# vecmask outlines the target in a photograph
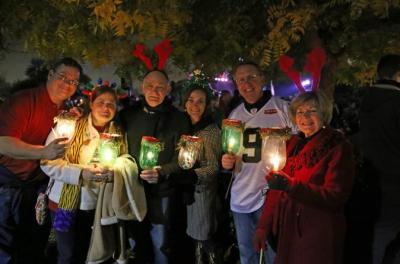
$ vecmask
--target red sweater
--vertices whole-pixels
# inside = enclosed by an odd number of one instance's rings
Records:
[[[43,145],[54,123],[53,119],[57,115],[59,111],[56,104],[51,101],[46,88],[43,84],[42,86],[21,91],[12,96],[0,106],[0,136],[8,136],[17,138],[29,144]],[[15,159],[4,155],[0,155],[0,164],[8,169],[15,174],[17,178],[24,181],[30,179],[30,175],[39,165],[39,160],[29,160]]]
[[[344,206],[352,188],[355,172],[355,167],[351,144],[338,132],[328,127],[316,135],[296,154],[296,148],[302,139],[295,135],[289,140],[287,148],[288,158],[284,170],[294,180],[288,192],[270,190],[267,195],[265,206],[257,228],[259,234],[272,234],[278,237],[277,253],[275,263],[322,264],[337,264],[343,262],[343,245],[345,233],[345,220],[343,212]]]

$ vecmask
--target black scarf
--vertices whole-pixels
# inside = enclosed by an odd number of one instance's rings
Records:
[[[168,111],[171,107],[172,102],[167,98],[165,98],[163,102],[159,105],[155,107],[151,107],[146,101],[144,97],[141,98],[141,103],[144,111],[149,114],[155,114],[164,113]]]
[[[191,133],[192,135],[196,133],[201,130],[202,130],[209,125],[214,122],[213,117],[212,119],[211,115],[203,115],[201,119],[196,124],[192,124],[191,129]]]
[[[263,95],[256,103],[252,104],[247,103],[244,99],[244,105],[247,110],[247,111],[251,112],[251,109],[257,109],[257,112],[262,108],[271,97],[272,96],[270,92],[269,91],[265,91],[264,90]]]

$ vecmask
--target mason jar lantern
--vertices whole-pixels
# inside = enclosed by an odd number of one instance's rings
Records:
[[[182,135],[179,142],[178,149],[179,147],[178,163],[181,168],[186,170],[192,168],[198,159],[202,143],[202,142],[201,138],[195,136],[183,135]]]
[[[100,164],[106,167],[113,167],[114,164],[119,154],[120,145],[118,141],[121,135],[117,134],[103,133],[100,134],[99,151],[99,160]]]
[[[143,136],[141,140],[141,146],[139,159],[139,163],[142,169],[153,169],[156,165],[157,167],[158,158],[159,154],[162,149],[162,145],[159,139],[153,137],[147,136]]]
[[[285,166],[286,160],[286,141],[290,136],[291,132],[290,128],[261,128],[260,133],[263,139],[262,158],[265,163],[268,170],[273,171],[277,171],[281,170]]]
[[[229,153],[227,154],[235,155],[239,152],[241,145],[242,134],[243,128],[242,123],[240,120],[232,119],[224,119],[222,123],[222,149],[224,153]]]

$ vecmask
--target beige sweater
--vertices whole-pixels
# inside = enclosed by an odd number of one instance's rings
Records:
[[[124,225],[118,220],[135,220],[142,221],[146,215],[147,209],[146,200],[143,186],[139,179],[137,166],[133,159],[130,155],[126,154],[117,159],[114,170],[114,182],[110,183],[101,183],[96,208],[95,217],[90,245],[87,257],[87,263],[91,264],[104,262],[112,257],[116,258],[118,263],[126,263],[126,249],[124,233]]]

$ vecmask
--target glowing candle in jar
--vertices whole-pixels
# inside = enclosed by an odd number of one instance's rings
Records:
[[[281,159],[278,154],[274,154],[276,155],[272,155],[271,160],[272,165],[273,169],[273,171],[278,171],[280,166],[278,165],[280,165],[280,161]]]
[[[102,133],[100,134],[99,151],[99,160],[102,165],[108,167],[113,167],[114,164],[116,160],[119,155],[119,148],[120,146],[117,140],[120,136],[119,134]]]
[[[179,151],[178,160],[178,165],[183,169],[189,169],[193,167],[198,157],[200,150],[202,141],[201,138],[194,136],[182,135],[178,144]]]
[[[139,163],[142,169],[152,169],[157,165],[158,159],[159,154],[162,149],[162,145],[159,139],[153,137],[147,136],[143,136],[141,142],[141,146],[139,158]]]
[[[54,120],[57,124],[54,130],[53,131],[56,137],[59,138],[68,138],[68,142],[71,139],[74,134],[75,131],[76,121],[78,117],[70,112],[64,111],[54,118]]]
[[[222,125],[222,146],[223,152],[230,154],[235,155],[239,152],[241,143],[242,133],[243,128],[242,124],[240,120],[230,119],[224,119]]]
[[[263,139],[263,146],[262,151],[263,155],[263,159],[268,169],[273,171],[277,171],[281,170],[285,166],[286,160],[286,140],[289,138],[291,131],[289,128],[261,128],[260,132]]]

